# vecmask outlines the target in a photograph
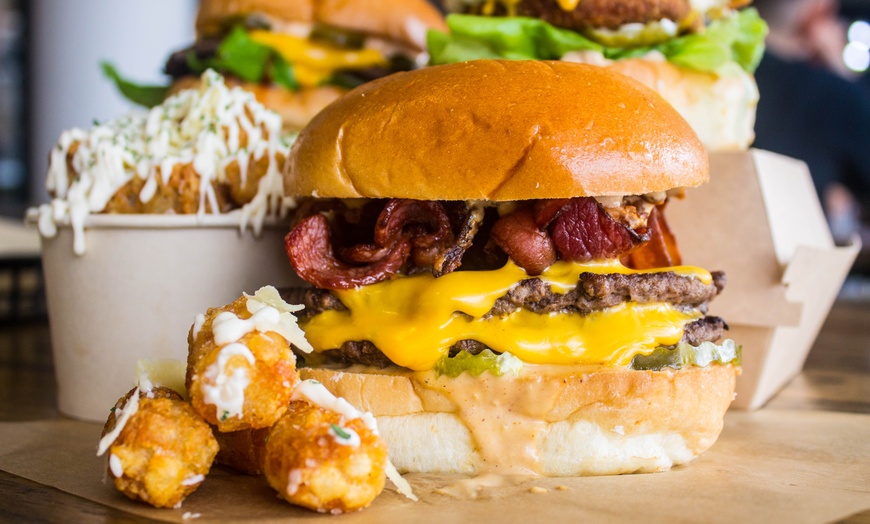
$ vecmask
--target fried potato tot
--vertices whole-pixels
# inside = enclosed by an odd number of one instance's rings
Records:
[[[108,449],[108,471],[117,489],[131,499],[143,501],[156,507],[176,507],[202,483],[212,464],[219,447],[209,427],[180,395],[170,389],[160,387],[144,391],[136,387],[119,400],[112,411],[103,430],[100,452]]]
[[[387,447],[381,438],[367,427],[361,418],[346,420],[340,414],[320,408],[303,401],[293,401],[285,414],[272,429],[266,442],[263,469],[268,482],[287,501],[319,512],[340,513],[358,510],[367,507],[384,488],[387,463]]]
[[[216,459],[219,464],[228,466],[242,473],[253,475],[261,475],[263,471],[263,458],[268,437],[271,428],[261,428],[257,429],[249,429],[226,433],[216,432],[215,436],[220,447]]]
[[[203,418],[222,432],[227,432],[270,427],[284,414],[298,378],[295,367],[296,359],[288,340],[298,328],[291,313],[280,311],[251,297],[243,296],[227,306],[212,308],[193,325],[188,338],[189,348],[186,384],[192,405]]]

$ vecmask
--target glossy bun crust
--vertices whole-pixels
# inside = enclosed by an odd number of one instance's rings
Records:
[[[284,23],[319,23],[381,36],[420,50],[424,49],[426,31],[430,28],[446,31],[446,25],[440,12],[425,0],[209,0],[201,0],[196,23],[197,33],[201,36],[214,36],[224,31],[229,23],[247,15],[258,14],[273,22]]]
[[[549,476],[597,475],[663,471],[688,462],[712,446],[723,428],[723,417],[733,398],[738,366],[714,365],[705,368],[691,367],[676,371],[636,371],[618,368],[604,368],[589,372],[532,373],[513,379],[506,388],[517,400],[516,404],[502,402],[500,395],[490,402],[491,391],[502,391],[491,382],[465,375],[464,389],[481,392],[473,398],[478,406],[471,412],[451,399],[463,398],[450,390],[450,377],[433,378],[434,374],[394,373],[358,366],[349,371],[300,368],[301,379],[317,379],[332,392],[377,417],[380,433],[388,445],[390,458],[401,472],[452,473],[472,474],[510,466],[519,459],[507,453],[499,454],[499,467],[482,462],[480,448],[474,437],[474,425],[461,417],[464,412],[472,413],[470,419],[504,419],[521,413],[537,431],[537,438],[528,441],[540,461],[539,473]],[[514,435],[523,435],[523,426],[510,426]],[[480,435],[492,442],[491,431]]]
[[[323,110],[298,136],[285,170],[285,193],[326,197],[406,198],[432,200],[487,200],[498,201],[585,196],[641,194],[698,185],[708,180],[708,157],[696,134],[680,115],[656,93],[637,82],[605,68],[564,62],[482,60],[434,67],[393,75],[361,86]]]

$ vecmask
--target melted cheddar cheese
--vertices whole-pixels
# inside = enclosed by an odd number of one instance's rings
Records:
[[[573,11],[579,4],[580,0],[556,0],[562,10],[566,11]]]
[[[476,340],[499,352],[509,352],[528,363],[568,365],[591,364],[627,366],[636,353],[650,353],[657,347],[676,344],[682,337],[684,325],[700,317],[702,313],[681,311],[666,303],[641,304],[629,302],[584,316],[570,313],[537,314],[522,308],[502,318],[482,318],[499,298],[520,281],[529,277],[524,270],[509,261],[503,268],[491,271],[457,271],[436,279],[430,274],[406,276],[364,287],[333,292],[347,307],[346,311],[326,311],[300,323],[308,340],[317,351],[339,348],[344,342],[368,340],[375,345],[395,364],[419,371],[432,369],[453,344],[464,339]],[[670,271],[696,278],[708,285],[712,281],[710,273],[700,268],[685,266],[656,270],[637,271],[626,268],[617,262],[584,264],[557,262],[538,277],[550,285],[553,291],[563,293],[575,286],[581,273],[632,273]]]
[[[387,61],[383,54],[373,49],[348,50],[313,42],[305,38],[262,30],[253,30],[250,34],[251,39],[255,42],[273,49],[284,59],[293,66],[296,79],[302,86],[311,87],[319,85],[328,79],[336,70],[345,69],[359,69],[386,65]]]

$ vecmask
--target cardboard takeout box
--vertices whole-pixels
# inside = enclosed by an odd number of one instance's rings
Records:
[[[743,345],[743,374],[738,380],[734,408],[756,409],[764,405],[776,392],[798,373],[861,246],[835,247],[806,165],[800,161],[765,151],[751,150],[744,152],[711,152],[711,181],[699,188],[687,190],[685,199],[670,202],[667,212],[668,221],[675,234],[685,263],[726,272],[727,284],[723,293],[711,303],[710,314],[721,316],[730,326],[728,337]]]
[[[85,231],[87,250],[81,257],[74,254],[72,229],[61,225],[55,238],[42,237],[42,255],[60,412],[77,418],[104,422],[112,405],[135,384],[135,363],[141,359],[187,359],[187,335],[196,315],[216,306],[231,302],[243,292],[252,293],[264,285],[299,285],[283,250],[283,237],[288,229],[285,224],[266,225],[258,238],[249,231],[240,231],[238,215],[225,215],[207,215],[200,220],[194,215],[92,215],[88,217]]]

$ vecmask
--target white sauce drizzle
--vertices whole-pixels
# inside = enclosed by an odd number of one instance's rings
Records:
[[[362,419],[364,423],[374,434],[378,434],[376,419],[371,413],[359,411],[343,398],[337,397],[330,392],[318,381],[309,379],[300,381],[293,393],[292,400],[305,400],[324,409],[338,413],[347,420],[352,420],[358,418]],[[410,485],[398,472],[392,463],[388,458],[385,470],[386,476],[391,480],[401,494],[414,501],[418,501]]]
[[[130,417],[138,411],[140,390],[138,385],[122,408],[115,413],[116,419],[115,427],[112,430],[102,437],[98,445],[97,456],[102,456],[105,452],[115,441],[123,429]]]
[[[110,470],[115,477],[119,478],[123,476],[123,466],[121,461],[118,456],[114,454],[110,454],[109,460],[109,464]]]
[[[345,427],[339,427],[340,431],[345,434],[343,435],[334,429],[336,428],[331,426],[329,432],[337,444],[346,446],[357,447],[361,445],[361,439],[358,433],[353,429]]]
[[[192,326],[192,336],[194,340],[197,338],[205,322],[205,314],[197,314],[195,318],[194,322]]]
[[[204,480],[205,476],[201,474],[197,474],[186,478],[181,482],[181,486],[191,486],[196,485],[200,483]]]
[[[46,186],[54,200],[39,207],[38,227],[42,235],[49,238],[56,235],[58,223],[69,223],[73,228],[75,254],[85,253],[84,224],[88,214],[101,212],[117,191],[134,178],[144,179],[145,183],[138,196],[144,204],[153,198],[158,187],[158,175],[165,184],[176,166],[191,164],[201,178],[197,217],[203,218],[208,203],[213,214],[219,212],[212,182],[227,182],[226,167],[237,160],[243,180],[247,177],[248,162],[267,156],[269,160],[268,170],[257,186],[259,190],[252,201],[241,208],[240,227],[243,231],[249,223],[258,235],[266,215],[283,216],[294,203],[293,199],[283,196],[281,174],[276,163],[276,153],[288,156],[293,137],[282,136],[280,116],[257,102],[252,94],[241,89],[227,87],[219,73],[209,70],[202,74],[200,89],[181,91],[146,113],[139,112],[99,124],[87,131],[76,128],[64,132],[51,152]],[[247,145],[242,149],[239,138],[241,129],[247,133]],[[74,170],[74,180],[69,179],[68,158]]]
[[[311,353],[313,348],[305,337],[304,331],[298,326],[297,319],[293,313],[304,309],[303,305],[290,305],[282,299],[277,289],[272,286],[264,286],[255,292],[253,296],[245,294],[247,298],[246,307],[251,314],[255,315],[262,310],[273,309],[280,313],[278,323],[268,331],[273,331],[281,335],[290,343],[305,353]]]
[[[233,343],[227,345],[220,350],[216,361],[207,368],[203,375],[206,380],[202,385],[203,395],[203,402],[216,406],[216,418],[223,420],[230,417],[240,417],[242,413],[245,397],[244,391],[250,381],[245,367],[236,367],[228,375],[226,365],[233,356],[242,355],[252,367],[255,362],[255,357],[247,347],[238,343]]]
[[[297,493],[302,481],[302,470],[298,469],[292,469],[288,475],[288,483],[286,488],[286,492],[288,496],[292,496]]]

